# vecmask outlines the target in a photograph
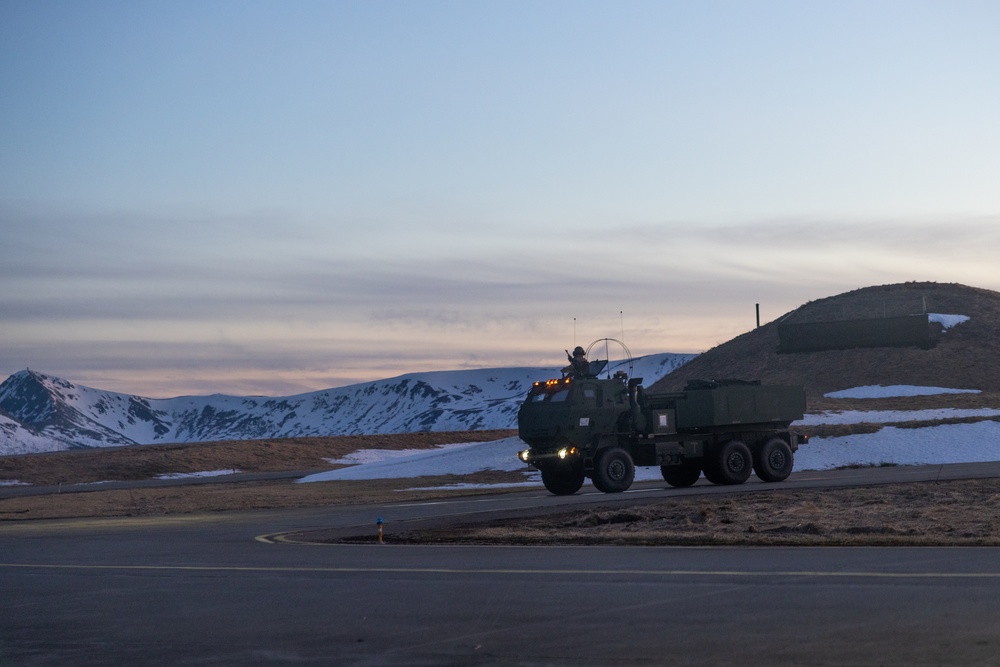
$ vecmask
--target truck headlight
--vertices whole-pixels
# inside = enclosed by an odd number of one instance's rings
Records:
[[[557,455],[559,459],[564,460],[569,456],[577,453],[576,447],[570,447],[558,450]]]
[[[527,449],[518,453],[518,457],[524,462],[526,463],[529,461],[531,449]]]

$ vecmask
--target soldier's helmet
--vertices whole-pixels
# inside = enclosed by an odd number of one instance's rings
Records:
[[[585,351],[581,346],[577,346],[574,350],[573,352],[573,356],[585,356],[586,352]]]

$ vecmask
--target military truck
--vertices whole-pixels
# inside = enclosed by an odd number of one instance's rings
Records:
[[[602,493],[625,492],[633,483],[635,466],[659,466],[664,480],[674,488],[694,485],[702,474],[713,484],[742,484],[753,472],[766,483],[785,480],[792,470],[794,451],[809,438],[789,430],[790,423],[803,417],[806,396],[801,386],[765,386],[756,381],[730,380],[702,380],[689,382],[683,391],[667,393],[644,392],[641,378],[631,378],[624,370],[602,380],[599,376],[608,362],[592,362],[584,374],[565,368],[562,377],[534,383],[518,412],[519,436],[530,448],[518,453],[519,459],[539,469],[546,489],[559,496],[576,493],[588,477]]]

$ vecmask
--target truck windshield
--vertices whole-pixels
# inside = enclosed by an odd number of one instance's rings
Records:
[[[566,400],[571,388],[567,385],[560,385],[553,387],[540,387],[533,390],[530,399],[533,402],[541,402],[545,401],[552,402],[562,402]]]
[[[549,402],[561,402],[565,401],[569,394],[569,387],[565,386],[561,386],[561,387],[551,394],[550,394]]]

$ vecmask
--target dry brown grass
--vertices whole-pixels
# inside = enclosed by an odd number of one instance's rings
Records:
[[[875,433],[885,427],[904,428],[913,429],[953,424],[974,423],[985,421],[1000,421],[1000,417],[947,417],[942,419],[878,423],[863,422],[848,424],[835,424],[798,427],[792,430],[818,438],[840,437],[850,435]]]
[[[930,283],[907,283],[866,288],[808,303],[779,319],[790,322],[805,322],[920,313],[926,304],[927,312],[968,315],[971,319],[945,332],[936,324],[931,324],[933,345],[930,349],[908,348],[889,348],[832,350],[808,353],[778,354],[778,321],[771,322],[711,349],[653,385],[651,391],[679,391],[689,379],[708,378],[758,379],[770,384],[797,384],[805,386],[811,410],[827,409],[823,394],[855,386],[905,384],[1000,392],[1000,293],[961,285]]]
[[[387,536],[389,542],[545,545],[562,544],[662,546],[670,545],[908,546],[1000,546],[1000,480],[989,479],[928,483],[916,483],[821,491],[772,491],[731,496],[695,496],[668,499],[630,507],[604,507],[531,519]]]
[[[494,440],[515,435],[515,431],[464,431],[365,436],[346,436],[137,446],[0,457],[0,480],[14,480],[39,486],[107,481],[135,481],[152,479],[162,474],[226,470],[249,472],[321,471],[343,467],[326,462],[361,449],[423,449],[445,444]],[[484,472],[469,476],[444,475],[417,480],[405,479],[295,484],[293,479],[237,482],[214,478],[183,486],[102,489],[98,486],[82,492],[0,498],[0,521],[53,518],[159,515],[256,509],[274,509],[396,501],[431,495],[472,494],[478,491],[406,491],[415,486],[444,486],[460,482],[489,483],[524,481],[519,473]]]
[[[335,469],[339,466],[329,464],[325,459],[337,459],[360,449],[420,449],[446,444],[494,440],[515,435],[516,431],[494,431],[433,432],[364,436],[338,436],[129,446],[0,457],[0,480],[15,480],[37,486],[105,481],[124,481],[150,479],[162,474],[189,473],[217,470],[239,470],[245,472],[303,471]]]
[[[235,483],[215,483],[179,486],[92,491],[88,492],[25,496],[0,499],[0,522],[45,519],[170,515],[210,512],[304,508],[343,505],[358,505],[494,493],[504,490],[485,487],[478,489],[450,490],[447,485],[462,483],[493,484],[524,481],[520,473],[484,472],[466,476],[445,475],[415,479],[397,479],[321,482],[298,484],[292,479]],[[419,487],[431,487],[433,490],[413,490]]]
[[[828,411],[832,412],[853,411],[880,411],[937,409],[941,408],[964,409],[994,408],[1000,404],[1000,392],[986,392],[977,393],[947,394],[859,399],[837,399],[821,397],[812,399],[809,404],[810,412]]]

